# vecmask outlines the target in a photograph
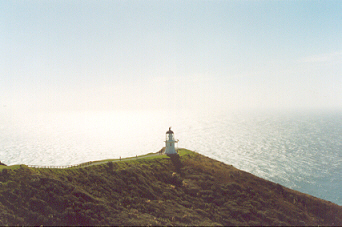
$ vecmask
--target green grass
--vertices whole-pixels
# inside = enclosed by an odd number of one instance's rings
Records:
[[[146,160],[150,160],[167,158],[168,157],[164,154],[159,155],[159,154],[150,152],[152,153],[150,153],[143,155],[136,156],[119,159],[109,159],[93,161],[90,162],[90,165],[94,165],[103,164],[110,162],[121,162]],[[194,152],[187,149],[181,148],[179,148],[178,151],[179,156],[182,156],[194,154]],[[77,166],[70,168],[82,168],[82,164],[84,168],[85,167],[89,166],[86,161],[86,163],[82,163]]]
[[[190,154],[194,154],[195,152],[192,151],[187,149],[181,148],[178,150],[178,154],[181,156],[190,155]]]
[[[0,165],[0,171],[2,171],[4,169],[12,170],[19,169],[21,165],[14,165],[8,166]]]
[[[148,154],[124,158],[121,159],[121,161],[127,161],[136,160],[138,158],[140,159],[146,157],[145,159],[154,159],[165,158],[166,155],[165,154],[161,155],[156,155],[156,153],[151,153],[153,152],[149,153]],[[194,153],[194,152],[187,149],[181,148],[179,148],[178,151],[179,156],[183,156],[185,155]],[[93,161],[92,163],[96,164],[97,163],[108,162],[112,161],[113,162],[120,161],[120,159],[107,159],[103,160]],[[149,157],[149,156],[151,155],[155,155],[157,156]]]
[[[186,149],[179,149],[179,155],[182,166],[177,173],[172,159],[165,155],[150,156],[149,154],[143,156],[127,158],[120,161],[113,159],[98,161],[98,165],[93,165],[82,168],[52,169],[41,168],[37,169],[19,165],[0,168],[7,171],[0,171],[0,225],[178,225],[204,225],[208,226],[219,225],[324,225],[342,225],[342,207],[286,188],[230,166]]]
[[[68,169],[78,168],[89,167],[90,165],[94,165],[105,164],[109,162],[121,162],[134,161],[151,160],[167,158],[168,157],[164,154],[159,155],[151,152],[147,154],[133,157],[129,157],[120,159],[107,159],[103,160],[91,161],[83,163],[78,164],[73,167],[67,168]],[[179,156],[182,157],[182,156],[194,154],[194,152],[187,149],[181,148],[179,148],[178,151]],[[9,169],[14,170],[20,168],[21,165],[6,166],[0,165],[0,171],[2,171],[2,169]],[[54,168],[50,168],[50,169],[54,169]],[[55,169],[59,169],[57,168],[55,168]]]

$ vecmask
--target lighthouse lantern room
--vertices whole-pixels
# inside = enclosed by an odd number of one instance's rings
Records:
[[[171,127],[169,127],[169,129],[166,133],[165,150],[165,154],[170,155],[177,154],[175,147],[175,143],[178,143],[178,140],[175,140],[173,130],[172,132]]]

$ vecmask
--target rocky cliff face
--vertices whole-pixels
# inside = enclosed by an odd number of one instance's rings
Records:
[[[342,225],[342,207],[332,203],[284,187],[222,163],[190,151],[182,150],[178,161],[164,155],[151,159],[141,159],[133,161],[108,163],[103,165],[91,166],[84,168],[58,169],[32,169],[24,166],[13,171],[4,167],[0,175],[0,225],[207,225]]]

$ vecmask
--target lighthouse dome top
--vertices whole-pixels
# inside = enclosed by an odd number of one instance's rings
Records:
[[[169,130],[165,133],[168,134],[173,134],[173,130],[172,132],[171,127],[169,127]]]

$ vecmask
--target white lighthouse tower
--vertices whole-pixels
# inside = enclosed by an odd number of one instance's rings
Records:
[[[175,147],[175,143],[178,143],[178,139],[177,141],[175,140],[173,130],[172,132],[171,127],[169,127],[169,129],[166,133],[165,150],[165,154],[170,155],[178,154],[177,153]]]

